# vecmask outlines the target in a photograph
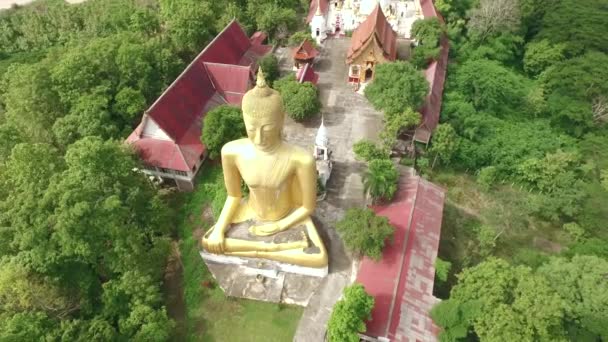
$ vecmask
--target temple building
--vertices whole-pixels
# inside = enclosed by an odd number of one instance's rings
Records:
[[[346,65],[349,65],[349,82],[358,83],[362,83],[373,79],[376,65],[383,63],[395,61],[397,54],[397,34],[388,22],[379,4],[375,4],[377,5],[364,22],[359,25],[352,35],[351,44],[347,53]]]
[[[267,35],[259,32],[248,38],[241,26],[233,19],[191,63],[145,112],[140,123],[125,142],[132,145],[143,160],[145,173],[160,180],[173,182],[181,190],[193,190],[194,179],[207,154],[201,139],[203,120],[206,113],[217,106],[225,104],[239,106],[244,95],[252,86],[257,66],[257,60],[271,51],[271,47],[262,44]]]
[[[304,39],[304,41],[297,47],[293,49],[294,67],[298,69],[303,67],[306,64],[312,64],[319,53],[308,39]]]
[[[363,285],[368,293],[376,299],[371,314],[371,319],[366,323],[367,329],[362,337],[363,341],[374,341],[409,342],[420,341],[431,342],[438,341],[439,329],[429,315],[431,308],[440,301],[433,294],[435,271],[435,262],[438,254],[445,197],[445,189],[423,179],[412,170],[409,174],[401,176],[396,196],[390,204],[371,207],[377,215],[386,217],[395,228],[393,243],[385,246],[381,260],[377,262],[366,257],[362,259],[357,276],[357,282]]]

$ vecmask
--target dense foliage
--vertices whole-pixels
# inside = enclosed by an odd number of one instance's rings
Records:
[[[265,78],[266,82],[272,87],[274,82],[279,76],[279,65],[278,60],[276,56],[272,54],[268,54],[258,61],[259,66],[263,71]]]
[[[444,328],[441,339],[446,341],[481,340],[591,341],[605,339],[606,314],[590,303],[603,303],[601,297],[608,287],[594,274],[605,268],[607,254],[602,245],[608,244],[608,211],[603,203],[608,203],[608,190],[603,187],[608,169],[607,82],[608,59],[606,37],[597,30],[608,25],[608,9],[598,0],[573,1],[491,0],[470,1],[438,0],[435,4],[445,17],[450,44],[450,60],[441,116],[442,123],[436,131],[428,153],[436,155],[445,173],[474,175],[480,191],[458,188],[462,184],[453,184],[449,195],[469,201],[488,199],[494,203],[479,203],[456,219],[453,213],[465,206],[448,207],[444,227],[459,225],[472,236],[461,255],[450,254],[461,272],[447,299],[434,310],[433,318]],[[565,258],[546,256],[566,249]],[[539,241],[546,241],[556,247],[544,249]],[[487,258],[496,254],[509,261]],[[444,173],[437,178],[449,178]]]
[[[366,170],[363,176],[363,180],[364,192],[372,198],[374,202],[381,201],[390,201],[394,196],[397,190],[397,183],[399,179],[399,174],[393,162],[389,159],[374,159],[369,162]]]
[[[220,155],[221,149],[226,143],[246,136],[246,131],[245,126],[240,108],[230,106],[226,105],[222,105],[215,108],[207,113],[204,120],[201,139],[205,145],[211,159],[217,159]]]
[[[420,108],[428,92],[429,86],[421,71],[417,70],[409,62],[396,62],[381,64],[376,67],[376,74],[372,83],[365,88],[365,95],[374,106],[376,108],[390,114],[403,112],[408,108]]]
[[[329,320],[327,324],[327,337],[329,342],[359,342],[359,332],[365,332],[366,327],[364,322],[370,318],[371,311],[374,306],[374,298],[367,293],[362,285],[356,283],[344,289],[343,296],[334,306]]]
[[[72,5],[60,0],[39,0],[25,6],[17,6],[0,12],[0,340],[15,341],[69,340],[136,341],[169,341],[173,324],[163,306],[161,285],[173,222],[167,201],[139,170],[139,158],[122,143],[139,122],[142,114],[201,49],[236,16],[250,34],[261,29],[268,31],[272,40],[280,39],[297,24],[296,10],[301,10],[303,3],[297,0],[271,1],[266,0],[232,1],[165,0],[151,1],[129,0],[92,0]],[[217,210],[226,195],[219,191],[212,204]],[[234,119],[238,112],[222,119]],[[232,124],[228,122],[220,121],[219,126]]]
[[[302,121],[307,119],[320,112],[321,105],[316,86],[309,82],[300,83],[295,79],[295,75],[291,74],[278,80],[274,84],[274,88],[278,90],[282,96],[287,114],[293,119],[297,121]]]
[[[419,69],[424,69],[430,61],[439,57],[440,49],[440,40],[444,30],[437,17],[430,17],[432,18],[418,19],[412,24],[411,33],[412,38],[416,40],[417,44],[413,49],[412,54],[410,59],[411,63]]]
[[[388,221],[387,217],[377,216],[371,209],[351,208],[346,213],[342,219],[336,223],[336,228],[349,251],[358,255],[364,255],[376,261],[381,259],[386,240],[391,240],[394,233],[394,228]]]

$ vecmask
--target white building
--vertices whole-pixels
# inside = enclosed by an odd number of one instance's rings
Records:
[[[400,38],[410,38],[410,32],[411,26],[415,20],[422,18],[422,14],[420,8],[420,0],[311,0],[308,19],[313,37],[317,37],[317,31],[320,38],[325,39],[327,34],[338,35],[344,34],[357,28],[375,8],[379,4],[392,27],[398,34]],[[315,17],[317,17],[316,21],[312,24]]]

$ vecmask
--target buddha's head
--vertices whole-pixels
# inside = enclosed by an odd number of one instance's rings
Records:
[[[243,118],[245,123],[248,137],[253,143],[256,148],[265,152],[271,151],[280,144],[285,114],[282,98],[278,92],[270,88],[266,83],[261,67],[257,77],[256,86],[245,94],[242,101]]]

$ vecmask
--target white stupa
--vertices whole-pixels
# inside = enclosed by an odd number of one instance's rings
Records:
[[[329,143],[329,139],[327,135],[327,130],[324,124],[324,120],[322,117],[322,121],[315,138],[315,150],[314,155],[316,159],[327,160],[329,159],[328,147]]]
[[[330,177],[332,169],[331,152],[329,149],[329,142],[328,133],[326,127],[325,128],[323,117],[322,121],[315,138],[315,142],[314,155],[316,162],[316,166],[318,174],[319,179],[324,187]]]

